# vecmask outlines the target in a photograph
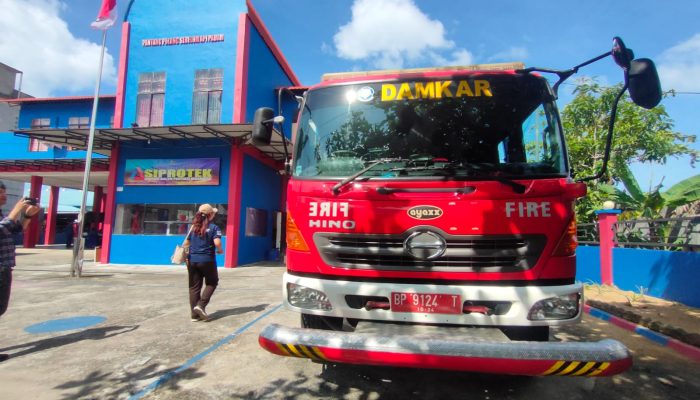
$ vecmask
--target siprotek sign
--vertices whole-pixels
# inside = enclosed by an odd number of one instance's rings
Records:
[[[407,212],[408,216],[414,219],[421,220],[430,220],[438,218],[443,215],[443,210],[439,207],[427,205],[422,205],[410,208]]]

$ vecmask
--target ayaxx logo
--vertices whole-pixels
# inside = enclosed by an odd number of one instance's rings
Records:
[[[438,207],[434,206],[424,205],[411,207],[407,212],[408,216],[415,219],[420,220],[430,220],[438,218],[443,215],[443,210]]]

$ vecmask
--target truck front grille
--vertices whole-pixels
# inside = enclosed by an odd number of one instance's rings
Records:
[[[324,233],[315,233],[314,241],[324,261],[330,265],[346,268],[360,269],[430,271],[475,272],[512,272],[523,271],[534,267],[546,244],[546,235],[504,235],[466,236],[448,235],[431,227],[431,232],[440,234],[446,241],[446,249],[442,256],[429,260],[417,259],[404,250],[404,242],[417,228],[400,235],[367,235]]]

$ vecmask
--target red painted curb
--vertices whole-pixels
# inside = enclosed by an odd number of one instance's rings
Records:
[[[623,329],[639,334],[639,330],[644,330],[653,332],[655,336],[663,338],[665,342],[665,344],[660,343],[644,335],[641,335],[649,340],[662,346],[671,348],[678,353],[700,363],[700,348],[690,345],[673,338],[667,336],[655,331],[649,330],[649,328],[636,324],[606,312],[585,304],[584,307],[584,311],[590,315],[604,320]],[[597,314],[603,315],[604,318],[591,314],[591,309]]]

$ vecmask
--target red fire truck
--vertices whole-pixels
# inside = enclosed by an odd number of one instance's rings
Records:
[[[617,101],[628,88],[633,102],[650,109],[660,102],[661,91],[654,63],[647,59],[635,59],[619,38],[615,38],[613,50],[566,71],[524,67],[519,63],[447,68],[329,74],[305,92],[300,107],[287,193],[286,264],[283,286],[285,306],[301,314],[301,327],[265,326],[258,339],[262,347],[277,355],[308,358],[319,362],[396,366],[525,375],[607,376],[625,371],[633,362],[625,345],[610,339],[593,342],[550,341],[550,327],[580,322],[582,316],[583,292],[581,283],[576,281],[576,225],[573,203],[587,192],[585,184],[572,179],[556,102],[556,90],[564,80],[589,63],[611,56],[625,71],[625,85]],[[273,124],[283,119],[266,107],[255,112],[253,140],[269,144]],[[554,73],[560,78],[552,88],[541,73]],[[609,136],[612,132],[615,110],[613,106]]]

